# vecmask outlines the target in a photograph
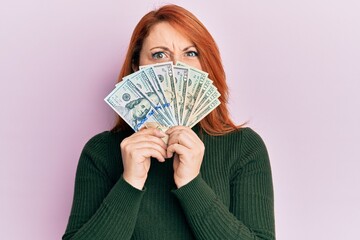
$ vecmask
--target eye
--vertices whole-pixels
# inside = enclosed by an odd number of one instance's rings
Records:
[[[195,51],[189,51],[185,53],[186,56],[191,57],[197,57],[198,55],[199,54]]]
[[[163,52],[159,51],[159,52],[152,53],[152,58],[155,59],[162,59],[166,57],[166,54]]]

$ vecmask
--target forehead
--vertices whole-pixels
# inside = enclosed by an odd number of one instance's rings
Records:
[[[185,46],[184,45],[188,46],[193,44],[191,40],[185,35],[175,27],[170,24],[167,22],[160,22],[151,27],[149,34],[145,39],[144,42],[144,47],[148,46],[149,45],[156,45],[167,46],[167,47],[175,45],[181,47]]]

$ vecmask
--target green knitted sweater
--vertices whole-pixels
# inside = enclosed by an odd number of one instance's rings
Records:
[[[74,198],[67,228],[62,238],[75,240],[82,239],[90,240],[115,239],[123,240],[127,239],[156,240],[162,239],[173,240],[202,239],[207,240],[218,239],[222,240],[275,239],[273,199],[273,190],[270,163],[265,145],[259,135],[249,128],[243,128],[238,131],[222,136],[210,136],[203,132],[199,135],[199,128],[195,127],[194,130],[204,142],[205,152],[200,174],[193,180],[177,190],[173,178],[173,167],[172,158],[163,163],[152,158],[148,177],[143,190],[139,190],[133,187],[122,178],[123,170],[119,143],[131,133],[120,133],[104,132],[93,137],[85,146],[80,157],[76,174]]]

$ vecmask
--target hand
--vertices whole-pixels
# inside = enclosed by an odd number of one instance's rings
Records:
[[[172,157],[175,152],[173,167],[174,169],[174,178],[176,186],[179,188],[183,186],[192,180],[200,173],[200,169],[202,162],[205,148],[203,143],[195,133],[189,127],[181,126],[177,126],[170,129],[165,133],[169,135],[167,151],[167,158]]]
[[[166,145],[162,139],[166,134],[154,128],[149,129],[143,129],[137,132],[126,138],[122,141],[120,145],[123,164],[124,168],[123,177],[125,181],[126,181],[134,187],[141,190],[144,186],[151,163],[150,158],[153,157],[157,159],[161,162],[165,162],[166,152]]]

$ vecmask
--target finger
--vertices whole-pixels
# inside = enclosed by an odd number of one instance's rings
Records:
[[[176,131],[181,130],[186,130],[191,128],[184,126],[175,126],[170,128],[164,133],[169,134],[170,134]]]
[[[130,152],[133,152],[137,154],[140,154],[146,157],[150,157],[148,155],[144,155],[144,151],[149,149],[152,150],[159,152],[163,157],[166,157],[166,150],[157,144],[151,142],[147,142],[146,141],[142,142],[138,142],[135,144],[130,145],[128,149],[126,149]]]
[[[193,136],[191,136],[186,132],[177,132],[179,133],[174,133],[170,135],[168,142],[168,146],[173,145],[171,144],[177,143],[186,147],[190,149],[197,145],[198,144],[196,140],[193,139]]]
[[[198,138],[200,140],[196,133],[190,128],[185,126],[176,126],[171,128],[165,132],[166,134],[170,135],[182,132],[186,133],[195,138]]]
[[[144,160],[145,159],[152,157],[157,159],[161,162],[164,162],[165,160],[165,155],[164,155],[160,152],[155,149],[147,148],[145,149],[140,149],[138,150],[142,152],[140,153],[144,156]]]
[[[143,141],[155,143],[159,145],[163,148],[166,149],[167,146],[161,138],[151,135],[134,135],[129,138],[128,138],[126,143],[129,144],[136,144],[138,142],[145,142]]]
[[[182,145],[175,143],[176,144],[171,144],[173,145],[168,146],[167,151],[167,156],[168,158],[172,157],[174,153],[178,153],[176,154],[181,155],[188,153],[189,152],[189,148],[185,147]]]
[[[142,128],[142,129],[134,134],[139,135],[150,135],[162,138],[163,137],[167,136],[166,135],[164,132],[159,130],[160,129],[154,128]]]

